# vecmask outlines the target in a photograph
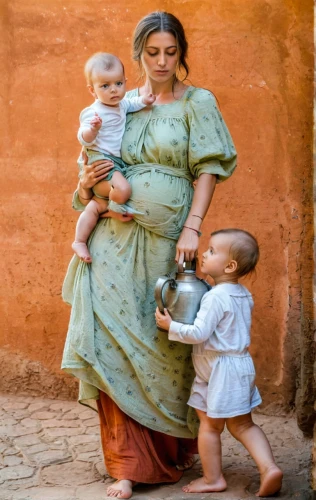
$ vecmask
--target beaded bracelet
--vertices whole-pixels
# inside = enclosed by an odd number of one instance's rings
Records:
[[[183,228],[186,228],[191,230],[195,232],[196,232],[199,237],[202,236],[202,232],[199,231],[195,229],[184,225]]]

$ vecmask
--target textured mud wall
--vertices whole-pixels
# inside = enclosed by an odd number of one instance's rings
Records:
[[[77,216],[70,208],[72,192],[77,182],[76,158],[79,150],[76,135],[79,111],[91,102],[85,86],[82,70],[86,58],[99,49],[113,52],[124,60],[130,89],[136,84],[136,70],[130,58],[131,37],[134,26],[142,16],[158,8],[174,12],[184,23],[190,44],[191,84],[210,88],[216,95],[239,152],[239,167],[231,180],[219,186],[203,229],[202,247],[207,244],[207,233],[218,228],[235,226],[248,229],[258,237],[261,249],[261,258],[256,278],[248,282],[255,298],[255,306],[252,350],[258,371],[258,384],[262,392],[266,411],[287,411],[294,406],[297,385],[302,389],[299,402],[309,397],[309,379],[302,370],[301,351],[306,367],[310,365],[309,335],[311,330],[312,278],[312,197],[311,138],[312,108],[312,2],[301,0],[267,0],[159,1],[147,0],[137,5],[131,0],[117,2],[69,0],[1,0],[1,81],[2,119],[0,123],[2,180],[2,246],[5,259],[1,259],[3,282],[0,298],[2,324],[0,338],[2,374],[0,385],[1,390],[63,396],[75,395],[75,381],[60,373],[59,367],[70,309],[61,301],[61,284],[72,252],[70,248]]]

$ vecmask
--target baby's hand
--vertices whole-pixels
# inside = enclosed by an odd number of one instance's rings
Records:
[[[147,94],[143,96],[143,100],[142,98],[144,104],[149,105],[153,104],[155,102],[156,98],[156,96],[152,94]]]
[[[157,326],[162,329],[169,331],[170,325],[172,321],[172,319],[168,312],[168,311],[165,307],[164,312],[164,314],[160,312],[159,308],[158,307],[156,308],[155,317]]]
[[[90,125],[92,130],[95,131],[99,131],[102,125],[102,120],[96,112],[95,115],[92,119],[91,118]]]

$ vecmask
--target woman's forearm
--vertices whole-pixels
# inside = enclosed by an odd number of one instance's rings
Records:
[[[201,174],[197,181],[196,186],[193,197],[192,205],[185,223],[185,226],[191,227],[194,229],[199,230],[210,205],[215,190],[216,182],[216,176],[211,174]]]
[[[93,197],[93,193],[91,188],[83,188],[80,181],[79,181],[77,189],[78,194],[80,201],[82,204],[83,205],[87,205],[92,198]]]
[[[211,202],[215,188],[216,182],[216,176],[209,174],[201,174],[197,181],[192,203],[192,205],[177,244],[176,249],[176,255],[175,259],[181,269],[184,261],[192,261],[195,257],[197,252],[199,241],[199,232],[203,219],[206,214]]]

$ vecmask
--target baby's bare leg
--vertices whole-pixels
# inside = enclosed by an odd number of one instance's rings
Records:
[[[99,218],[100,214],[107,210],[107,200],[100,199],[96,197],[93,197],[86,207],[84,212],[80,216],[77,223],[76,230],[75,240],[73,244],[72,243],[72,248],[77,255],[80,259],[87,263],[91,263],[92,259],[87,246],[87,241]]]
[[[207,417],[206,413],[196,409],[196,411],[200,420],[200,426],[198,438],[198,447],[203,469],[203,477],[195,480],[182,488],[183,491],[187,493],[195,492],[199,493],[210,492],[217,492],[224,491],[227,485],[222,473],[221,435],[225,425],[225,419],[215,419]]]
[[[121,204],[125,203],[131,196],[131,186],[125,178],[119,171],[115,171],[111,180],[111,189],[109,194],[109,198],[116,203]]]
[[[256,496],[269,496],[275,494],[281,489],[282,483],[283,473],[275,463],[271,448],[267,438],[261,428],[256,425],[253,421],[250,412],[249,414],[227,419],[226,424],[229,431],[237,440],[241,442],[248,451],[254,460],[259,470],[261,478],[261,482],[259,490],[256,494]]]
[[[93,189],[94,193],[100,197],[107,198],[109,197],[109,194],[111,190],[111,181],[102,180],[95,185]]]

